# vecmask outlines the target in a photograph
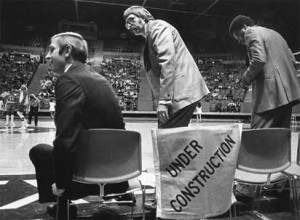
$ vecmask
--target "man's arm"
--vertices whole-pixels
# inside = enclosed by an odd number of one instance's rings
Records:
[[[80,85],[66,75],[62,75],[56,85],[55,91],[56,99],[56,115],[55,119],[56,127],[56,137],[53,143],[54,145],[54,171],[56,187],[59,189],[65,189],[67,183],[71,180],[72,176],[72,171],[71,173],[72,166],[71,162],[73,157],[72,153],[74,149],[76,140],[80,130],[81,130],[82,126],[81,122],[83,113],[85,100],[85,96],[83,91]]]
[[[173,96],[173,91],[175,71],[175,49],[173,39],[172,30],[165,24],[160,22],[156,22],[150,29],[150,41],[152,44],[152,46],[157,55],[158,64],[161,68],[160,81],[160,88],[159,101],[170,103]]]
[[[255,30],[256,29],[251,29],[248,31],[246,31],[245,36],[246,44],[249,50],[250,56],[250,61],[249,66],[243,76],[243,83],[247,85],[251,84],[251,83],[256,77],[259,74],[266,62],[267,57],[263,40],[262,35]]]

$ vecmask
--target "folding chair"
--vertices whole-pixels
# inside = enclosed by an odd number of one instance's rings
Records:
[[[236,183],[255,186],[255,194],[252,206],[252,213],[258,217],[263,219],[263,215],[258,212],[260,203],[261,194],[264,188],[290,179],[288,176],[281,173],[291,165],[291,133],[290,129],[282,128],[267,128],[265,129],[256,129],[243,131],[242,136],[241,146],[238,158],[237,167],[235,178]]]
[[[116,129],[91,129],[87,130],[81,131],[78,141],[79,146],[76,150],[76,155],[81,155],[76,157],[73,175],[73,181],[88,184],[98,184],[100,188],[100,204],[108,204],[103,199],[105,189],[104,186],[109,183],[118,183],[132,179],[140,175],[142,171],[141,152],[141,136],[139,132]],[[57,213],[57,219],[62,219],[63,213],[66,213],[64,219],[69,219],[68,209],[69,203],[67,202],[65,210],[59,211]],[[131,216],[133,220],[133,212],[134,200],[131,203]],[[122,194],[115,194],[111,195],[104,195],[110,197],[124,195]],[[133,190],[129,191],[133,200]],[[145,217],[144,204],[143,205],[143,218]],[[122,203],[122,201],[115,201],[112,203]],[[140,188],[138,189],[143,191],[140,182]]]
[[[300,156],[299,137],[299,133],[293,133],[292,139],[294,138],[297,144],[297,150],[296,161],[292,161],[291,166],[284,170],[283,173],[289,175],[291,178],[291,187],[293,198],[294,204],[294,208],[296,220],[300,219],[299,218],[299,205],[297,187],[297,180],[299,179],[300,175]]]

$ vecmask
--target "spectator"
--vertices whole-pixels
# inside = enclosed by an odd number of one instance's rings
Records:
[[[55,102],[53,98],[50,98],[50,104],[49,102],[50,108],[49,109],[50,113],[50,117],[53,119],[55,115]]]
[[[0,120],[2,118],[4,110],[4,102],[2,97],[0,97]]]
[[[195,112],[197,120],[197,123],[201,123],[202,119],[202,106],[200,101],[199,101],[196,107]]]
[[[31,124],[32,118],[32,116],[34,116],[35,126],[39,125],[38,124],[38,113],[40,100],[33,94],[32,93],[29,97],[29,104],[30,108],[28,118],[28,123]]]

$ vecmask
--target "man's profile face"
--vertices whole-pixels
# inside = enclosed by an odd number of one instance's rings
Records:
[[[53,71],[53,72],[58,73],[63,73],[65,69],[66,61],[64,54],[65,56],[65,51],[62,51],[61,55],[59,52],[60,51],[60,47],[58,43],[58,38],[54,38],[51,43],[49,47],[49,50],[46,56],[46,59],[49,59],[52,65]]]
[[[125,27],[133,33],[133,34],[138,35],[142,35],[143,30],[144,32],[145,21],[141,18],[133,14],[131,14],[126,18],[125,23]]]
[[[233,36],[238,42],[239,43],[243,45],[247,44],[246,43],[245,40],[245,34],[246,28],[244,28],[238,31],[235,31],[233,34]]]

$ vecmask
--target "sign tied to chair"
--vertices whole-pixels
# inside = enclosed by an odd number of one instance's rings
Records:
[[[169,219],[194,219],[205,218],[219,215],[227,211],[231,205],[232,187],[241,140],[242,124],[230,124],[232,125],[212,126],[201,126],[152,130],[153,145],[154,151],[154,162],[156,174],[157,210],[157,217]]]

